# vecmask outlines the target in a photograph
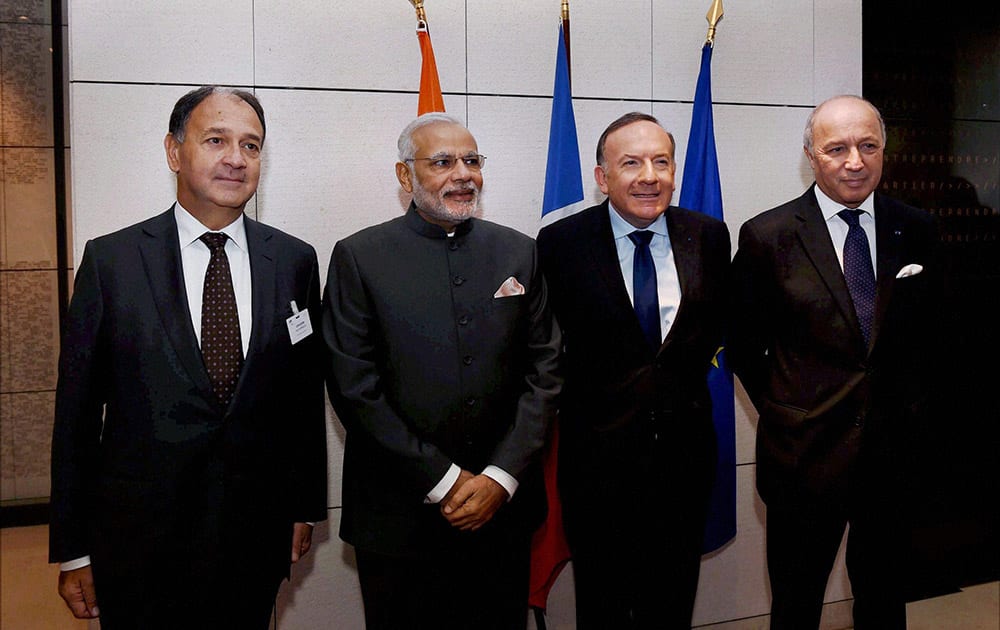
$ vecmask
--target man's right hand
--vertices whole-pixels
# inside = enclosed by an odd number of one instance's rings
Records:
[[[62,571],[59,576],[58,591],[75,617],[83,619],[90,619],[97,618],[99,614],[91,566],[84,567],[68,571]]]

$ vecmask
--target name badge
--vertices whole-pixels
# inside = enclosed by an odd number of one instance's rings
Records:
[[[291,341],[293,345],[310,336],[313,332],[308,310],[304,311],[299,311],[296,303],[293,299],[290,303],[293,315],[285,320],[286,321]]]

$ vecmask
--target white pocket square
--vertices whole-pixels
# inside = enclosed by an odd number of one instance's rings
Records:
[[[912,276],[919,274],[923,271],[923,266],[919,264],[908,264],[901,268],[895,277],[897,279],[904,278]]]
[[[510,297],[512,296],[523,295],[525,292],[525,288],[517,280],[514,276],[511,276],[505,280],[494,294],[494,298]]]

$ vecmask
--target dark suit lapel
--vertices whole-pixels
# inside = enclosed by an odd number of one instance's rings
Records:
[[[623,279],[611,225],[608,201],[606,200],[594,215],[590,225],[589,243],[585,245],[591,253],[601,279],[606,289],[604,294],[610,296],[610,302],[609,306],[621,312],[623,317],[631,316],[635,321],[635,326],[638,333],[642,334]]]
[[[796,218],[799,222],[797,234],[806,254],[818,272],[841,313],[851,324],[852,329],[856,331],[859,342],[862,340],[860,326],[850,296],[844,275],[831,240],[830,233],[815,197],[814,191],[811,187],[801,198]]]
[[[252,326],[247,355],[232,403],[237,402],[246,382],[253,383],[253,378],[248,376],[256,366],[257,361],[267,346],[272,329],[275,310],[281,305],[275,305],[276,261],[270,235],[255,221],[245,216],[244,222],[251,269],[252,297]],[[299,305],[300,310],[307,305]]]
[[[176,222],[174,218],[174,207],[145,224],[143,228],[144,238],[139,245],[145,270],[160,319],[170,342],[189,375],[206,397],[213,400],[211,384],[204,366],[191,320],[190,311],[183,276]]]
[[[688,223],[680,220],[673,206],[669,206],[666,212],[667,227],[672,251],[680,285],[681,295],[681,300],[671,328],[663,344],[669,343],[679,323],[683,322],[684,315],[685,295],[690,295],[695,291],[702,277],[699,252],[701,252],[700,233],[692,229]]]
[[[872,341],[876,339],[882,321],[890,301],[896,274],[903,264],[902,253],[905,227],[894,207],[881,203],[880,197],[876,192],[875,203],[877,278],[875,316],[872,327]]]

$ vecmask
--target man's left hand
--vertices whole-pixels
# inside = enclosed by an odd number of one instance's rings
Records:
[[[463,484],[441,508],[442,513],[451,525],[463,531],[475,531],[487,523],[507,500],[508,496],[506,490],[490,477],[480,474]]]
[[[291,555],[291,562],[294,563],[304,557],[311,547],[311,543],[313,526],[307,523],[301,522],[296,522],[293,527],[293,531]]]

